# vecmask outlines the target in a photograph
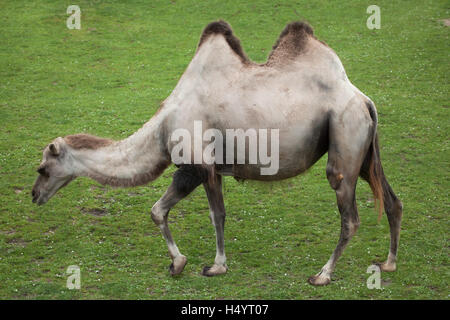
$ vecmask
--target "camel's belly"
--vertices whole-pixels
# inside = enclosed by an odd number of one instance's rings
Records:
[[[278,143],[278,155],[267,153],[270,162],[263,164],[259,162],[255,164],[250,164],[247,157],[245,164],[238,164],[235,158],[234,163],[224,162],[226,164],[221,165],[217,165],[218,174],[234,176],[238,178],[256,180],[269,181],[286,179],[300,174],[308,169],[328,151],[328,123],[324,117],[323,121],[316,122],[313,126],[307,126],[302,129],[295,127],[280,129]],[[273,142],[269,141],[266,149],[270,150]],[[246,155],[249,155],[249,149],[247,144]],[[258,152],[260,152],[261,145],[258,145]],[[267,168],[273,168],[268,171]]]
[[[306,170],[306,169],[298,167],[294,169],[292,167],[288,170],[284,168],[280,168],[276,174],[272,175],[265,175],[261,174],[261,166],[255,165],[226,165],[225,167],[221,166],[217,173],[226,176],[232,176],[238,179],[248,180],[271,181],[281,180],[293,177],[300,174]]]

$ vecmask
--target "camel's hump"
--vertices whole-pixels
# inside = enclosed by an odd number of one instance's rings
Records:
[[[283,31],[281,33],[278,41],[282,39],[285,36],[289,34],[293,34],[299,36],[304,36],[306,32],[306,34],[313,35],[314,33],[312,28],[308,23],[301,21],[297,21],[287,24]]]
[[[226,22],[222,20],[218,20],[220,21],[215,21],[208,24],[203,31],[199,41],[198,48],[200,48],[204,41],[206,41],[209,36],[218,34],[223,35],[228,44],[233,51],[241,58],[243,62],[250,62],[244,51],[240,43],[240,41],[233,33],[231,26]]]
[[[273,65],[286,62],[291,60],[298,56],[303,52],[307,45],[307,40],[310,38],[315,38],[314,33],[312,28],[307,22],[298,21],[287,24],[273,47],[268,59],[267,65]],[[205,41],[212,35],[222,35],[225,39],[230,47],[241,59],[245,63],[252,63],[245,53],[240,43],[240,41],[233,33],[231,26],[226,22],[222,20],[209,23],[204,29],[201,35],[197,51]]]
[[[268,59],[268,63],[272,62],[279,59],[283,60],[287,58],[294,58],[302,52],[305,48],[307,44],[307,39],[311,37],[315,38],[313,30],[311,26],[305,22],[297,21],[286,25],[284,29],[281,33],[277,41],[273,47]]]

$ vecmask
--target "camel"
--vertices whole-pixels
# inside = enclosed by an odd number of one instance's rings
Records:
[[[188,260],[177,247],[168,226],[168,213],[172,207],[202,184],[206,192],[210,210],[210,218],[216,233],[216,256],[212,267],[203,267],[202,274],[206,276],[224,275],[228,271],[224,246],[225,210],[222,191],[222,177],[228,175],[241,179],[268,181],[287,179],[304,172],[328,152],[326,175],[330,185],[334,189],[341,218],[341,231],[337,245],[330,258],[317,274],[307,280],[313,285],[328,285],[338,259],[360,224],[355,198],[356,180],[361,177],[368,182],[379,205],[379,214],[386,212],[390,228],[390,246],[387,260],[379,265],[382,271],[395,271],[403,206],[388,183],[381,164],[377,130],[377,114],[375,104],[351,83],[337,54],[323,42],[316,38],[311,27],[306,22],[294,22],[287,25],[280,35],[265,63],[261,64],[250,61],[228,23],[222,20],[209,23],[203,31],[195,54],[172,93],[164,100],[156,114],[136,132],[127,138],[117,141],[81,134],[58,137],[45,147],[42,161],[37,171],[39,175],[32,190],[33,201],[39,205],[46,203],[56,192],[77,177],[85,176],[107,185],[122,187],[143,185],[157,178],[172,162],[172,152],[177,143],[170,136],[179,127],[194,134],[194,121],[201,121],[204,128],[225,132],[227,128],[279,129],[279,167],[275,174],[263,175],[260,170],[264,164],[235,163],[180,163],[167,190],[151,209],[151,218],[160,229],[166,242],[172,263],[169,268],[170,275],[181,274]]]

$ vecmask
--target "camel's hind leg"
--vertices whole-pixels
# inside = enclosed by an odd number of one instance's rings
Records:
[[[396,270],[396,264],[398,245],[399,245],[400,231],[403,208],[402,202],[397,198],[392,189],[385,178],[383,183],[384,195],[384,207],[386,212],[390,227],[390,248],[387,260],[383,263],[379,264],[382,271],[392,272]]]
[[[331,279],[331,275],[335,268],[337,261],[343,252],[348,243],[359,227],[360,222],[356,205],[355,194],[356,185],[362,163],[372,140],[373,125],[369,115],[361,111],[361,107],[357,104],[347,106],[346,111],[339,115],[330,116],[329,133],[330,138],[329,141],[328,160],[326,172],[330,185],[336,192],[337,204],[340,212],[341,220],[341,230],[338,243],[328,262],[324,265],[319,273],[309,278],[309,282],[314,285],[326,285],[330,283]]]
[[[379,265],[382,271],[387,271],[391,272],[396,270],[396,261],[400,235],[400,231],[403,208],[402,202],[397,197],[386,179],[381,163],[378,142],[378,137],[375,137],[372,147],[370,148],[362,167],[360,174],[362,178],[369,182],[371,186],[375,185],[378,180],[382,190],[384,210],[385,210],[389,222],[391,239],[390,240],[390,248],[387,260]]]
[[[202,274],[206,276],[213,276],[226,273],[227,271],[226,258],[224,246],[224,234],[225,214],[225,210],[222,192],[222,177],[219,175],[214,175],[214,173],[209,173],[212,175],[204,185],[208,200],[210,209],[210,215],[211,221],[216,230],[216,257],[213,266],[203,268]]]
[[[175,172],[172,182],[165,194],[153,205],[151,212],[151,216],[156,225],[160,228],[163,236],[166,241],[172,262],[169,268],[170,274],[175,275],[182,272],[187,261],[186,257],[181,254],[172,236],[168,226],[168,214],[171,208],[195,189],[199,185],[204,181],[204,178],[201,171],[192,166],[184,166]]]
[[[333,178],[329,177],[330,182],[333,184],[337,181],[338,185],[336,189],[336,194],[337,202],[341,217],[341,230],[338,243],[327,263],[324,265],[319,273],[309,278],[309,282],[314,285],[326,285],[330,283],[331,279],[331,275],[335,268],[337,261],[343,252],[348,243],[357,230],[360,223],[355,198],[355,193],[356,179],[348,174],[345,173],[345,170],[332,170]],[[327,174],[329,171],[327,168]]]

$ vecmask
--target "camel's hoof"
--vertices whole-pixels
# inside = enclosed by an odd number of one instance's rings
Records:
[[[169,271],[172,276],[180,274],[183,270],[187,262],[187,258],[185,256],[181,255],[174,259],[172,263],[169,267]]]
[[[379,263],[375,264],[380,268],[381,271],[386,272],[392,272],[396,271],[396,265],[395,261],[394,263],[383,262],[385,263]]]
[[[311,276],[308,280],[308,282],[312,285],[319,286],[323,286],[328,285],[331,281],[330,277],[322,274],[318,274],[320,275]]]
[[[204,276],[208,276],[209,277],[226,273],[228,268],[227,267],[226,265],[214,265],[211,267],[205,266],[202,271],[202,275]]]

